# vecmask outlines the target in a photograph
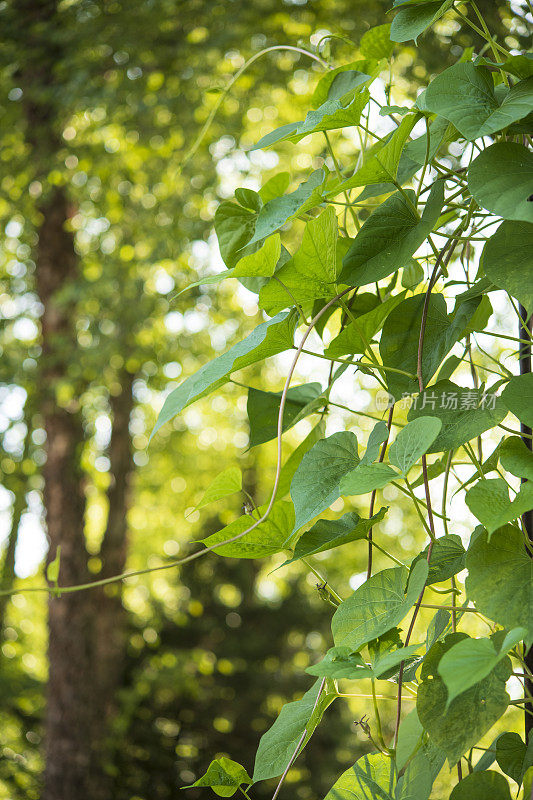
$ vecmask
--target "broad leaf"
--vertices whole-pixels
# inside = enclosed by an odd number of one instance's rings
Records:
[[[350,322],[332,341],[325,351],[325,355],[331,358],[335,358],[347,354],[353,355],[364,353],[373,337],[381,328],[386,317],[405,297],[405,291],[390,297],[366,313],[356,317],[355,321]]]
[[[489,239],[484,248],[482,259],[483,268],[487,276],[497,287],[506,291],[520,302],[526,309],[529,315],[533,314],[533,282],[524,278],[533,273],[533,224],[521,222],[505,221],[500,226],[494,235]]]
[[[360,758],[354,765],[344,772],[326,795],[324,800],[394,800],[395,775],[391,773],[393,765],[393,760],[381,753],[375,753]],[[392,788],[393,794],[389,794]]]
[[[332,620],[332,630],[335,644],[349,646],[355,651],[360,649],[363,645],[385,633],[398,624],[409,612],[424,587],[428,572],[427,564],[420,562],[413,571],[409,579],[406,594],[404,590],[408,574],[406,569],[401,567],[384,570],[374,575],[337,608]]]
[[[296,123],[284,125],[262,137],[250,150],[256,150],[268,147],[282,141],[288,141],[296,143],[306,136],[314,133],[333,130],[358,124],[361,114],[369,100],[369,93],[366,89],[354,96],[350,96],[347,101],[343,98],[326,100],[321,106],[308,112],[306,119]],[[355,73],[351,81],[354,88],[371,80],[371,76],[361,73]]]
[[[403,774],[399,778],[395,793],[395,800],[428,800],[430,795],[435,776],[433,766],[428,757],[424,747],[422,747],[415,755],[408,764]],[[443,757],[437,771],[438,772],[444,763]]]
[[[508,652],[522,640],[526,630],[520,627],[508,632],[498,651],[492,639],[486,638],[472,639],[468,637],[459,641],[444,653],[438,665],[438,671],[446,686],[448,694],[447,701],[447,707],[458,696],[486,678],[493,670],[499,662],[505,658]]]
[[[282,392],[265,392],[251,387],[248,392],[247,411],[250,428],[250,437],[249,446],[253,447],[266,442],[276,437],[281,396]],[[320,383],[311,383],[289,388],[284,409],[283,422],[283,431],[287,430],[308,414],[316,410],[314,402],[320,396],[322,389]]]
[[[390,462],[406,475],[414,464],[426,453],[442,428],[442,421],[436,417],[422,416],[408,423],[398,434],[389,451]]]
[[[423,4],[418,4],[404,9],[402,7],[393,20],[391,27],[391,40],[395,42],[405,42],[412,39],[416,43],[418,38],[426,29],[443,16],[446,11],[453,5],[453,0],[446,0],[436,8],[436,2],[427,2]]]
[[[288,765],[304,733],[305,735],[299,749],[301,751],[312,734],[327,707],[335,698],[334,694],[323,692],[317,703],[317,697],[321,681],[317,681],[300,700],[294,701],[284,705],[278,717],[270,729],[261,737],[256,756],[253,777],[254,782],[280,776]]]
[[[413,708],[407,716],[402,720],[399,728],[396,752],[396,763],[398,770],[402,770],[405,765],[416,749],[419,745],[423,734],[423,728],[418,718],[416,708]]]
[[[259,303],[270,315],[288,306],[293,306],[296,300],[300,304],[319,298],[333,298],[336,292],[335,283],[337,275],[337,243],[338,231],[336,215],[331,205],[320,216],[308,222],[305,228],[301,244],[295,255],[277,271],[275,276],[260,290]]]
[[[210,787],[219,797],[229,797],[234,795],[242,784],[251,785],[252,781],[247,772],[240,764],[226,757],[222,757],[212,761],[205,774],[192,784],[181,788],[204,787]]]
[[[418,114],[413,114],[405,117],[386,143],[380,145],[373,154],[352,177],[333,185],[327,192],[327,197],[334,197],[353,188],[384,182],[396,181],[400,157],[411,131],[418,119]]]
[[[496,742],[496,759],[499,766],[505,773],[520,785],[524,778],[526,771],[530,768],[533,763],[533,736],[529,734],[527,746],[518,734],[513,732],[506,732],[499,736]]]
[[[228,380],[231,373],[288,349],[292,347],[296,320],[293,314],[284,312],[256,327],[252,333],[225,353],[202,367],[192,376],[187,379],[167,397],[152,432],[151,437],[167,422],[192,403],[220,387]]]
[[[302,183],[294,192],[272,199],[262,207],[257,218],[254,236],[249,242],[250,246],[260,241],[281,228],[290,218],[294,216],[314,192],[324,181],[326,176],[324,170],[316,170],[311,175],[308,180]]]
[[[525,550],[523,536],[519,529],[511,525],[506,525],[493,533],[490,543],[486,532],[481,530],[478,535],[473,537],[467,553],[466,564],[468,571],[466,582],[466,593],[480,612],[507,629],[522,627],[528,629],[530,638],[533,631],[533,561]]]
[[[491,393],[461,387],[446,380],[437,383],[415,398],[416,402],[411,406],[407,418],[411,420],[423,415],[437,416],[444,423],[441,431],[428,451],[430,453],[447,451],[458,447],[499,424],[507,414],[501,398]]]
[[[471,62],[455,64],[442,72],[429,84],[425,94],[425,104],[427,109],[449,119],[466,139],[472,140],[495,133],[527,115],[533,108],[533,79],[520,82],[512,87],[500,104],[495,94],[492,73],[485,68],[476,66]]]
[[[504,469],[516,476],[533,481],[533,454],[521,438],[513,436],[504,440],[499,450],[500,461]]]
[[[230,268],[235,267],[240,259],[245,255],[257,249],[247,247],[253,237],[257,216],[263,204],[258,195],[255,207],[252,211],[232,201],[223,201],[216,210],[214,224],[221,255],[224,262]]]
[[[302,535],[295,546],[293,558],[284,564],[291,563],[302,558],[333,549],[357,540],[366,538],[370,529],[383,519],[387,510],[384,506],[380,511],[369,519],[362,518],[355,512],[349,512],[337,520],[320,520],[309,530]]]
[[[397,472],[387,465],[382,463],[374,464],[361,464],[344,476],[340,483],[340,493],[347,496],[354,495],[361,495],[384,487],[393,480],[400,477]]]
[[[504,776],[497,772],[489,770],[486,771],[474,772],[462,779],[454,788],[450,796],[450,800],[489,800],[512,800],[508,783]]]
[[[533,222],[533,203],[527,199],[531,196],[533,181],[533,153],[521,144],[510,142],[500,142],[492,145],[483,151],[470,166],[468,173],[468,183],[470,192],[480,206],[506,219],[529,222]]]
[[[398,667],[402,662],[410,659],[423,647],[420,643],[388,652],[371,664],[364,662],[359,653],[353,653],[350,647],[344,646],[331,648],[320,663],[306,669],[307,673],[319,677],[329,677],[335,679],[347,679],[354,680],[371,678],[375,679],[388,678],[388,673]]]
[[[438,664],[446,652],[458,642],[465,638],[466,634],[455,633],[447,636],[444,642],[436,642],[426,656],[423,663],[417,698],[417,709],[419,718],[425,730],[429,733],[430,739],[444,751],[451,767],[457,763],[461,756],[481,738],[505,711],[508,705],[509,697],[505,690],[505,684],[511,672],[511,666],[508,657],[499,663],[486,678],[457,697],[447,706],[447,689],[438,671]]]
[[[294,510],[291,502],[281,500],[275,503],[268,518],[262,523],[249,533],[242,536],[233,543],[224,545],[215,549],[214,552],[219,555],[235,558],[264,558],[280,552],[291,533],[294,522]],[[230,539],[244,532],[254,524],[256,517],[249,515],[243,515],[219,531],[200,541],[208,547]],[[258,512],[264,513],[266,507],[261,507]]]
[[[359,46],[362,54],[367,58],[386,59],[390,57],[394,49],[394,45],[390,39],[390,24],[384,24],[371,28],[365,32],[361,38]]]
[[[466,552],[459,536],[455,534],[451,534],[439,538],[434,541],[430,558],[427,584],[429,585],[442,582],[461,572],[465,567]],[[427,561],[428,545],[413,561],[411,568],[421,560]]]
[[[242,475],[241,470],[235,466],[228,468],[219,474],[210,484],[204,494],[201,500],[196,507],[198,509],[202,508],[211,503],[242,490]]]
[[[270,277],[274,272],[281,255],[281,241],[278,233],[266,239],[259,249],[241,258],[235,267],[231,272],[231,277]]]
[[[526,373],[526,374],[514,377],[510,380],[502,393],[502,400],[508,410],[517,416],[520,421],[529,427],[533,427],[533,373]]]
[[[466,503],[470,510],[487,530],[489,537],[497,529],[517,518],[533,508],[533,482],[524,483],[512,501],[509,498],[509,491],[506,483],[502,478],[481,480],[466,493]]]
[[[389,431],[386,423],[382,421],[378,421],[369,435],[366,451],[365,452],[361,459],[361,465],[365,465],[372,464],[378,457],[380,451],[381,445],[387,441],[389,435]]]
[[[280,172],[275,174],[265,182],[259,190],[259,194],[264,205],[265,204],[274,198],[283,195],[288,187],[290,182],[290,174],[287,172]]]
[[[389,392],[398,400],[403,393],[411,393],[418,390],[418,382],[416,376],[421,322],[424,304],[424,295],[420,294],[406,299],[391,312],[385,321],[379,347],[383,364],[412,374],[414,378],[391,372],[386,373],[386,381]],[[473,298],[461,304],[453,316],[448,316],[444,297],[440,294],[432,294],[429,302],[422,355],[422,377],[425,386],[430,381],[444,358],[462,334],[479,303],[479,298]],[[434,413],[426,406],[426,415]]]
[[[339,432],[317,443],[303,458],[293,478],[290,491],[296,514],[294,529],[296,531],[331,505],[341,494],[339,485],[343,476],[354,468],[359,462],[356,436],[350,432]]]
[[[289,492],[291,483],[295,473],[304,456],[316,443],[324,438],[325,432],[325,424],[322,419],[310,432],[306,437],[291,454],[287,460],[283,465],[281,470],[277,494],[280,499]]]

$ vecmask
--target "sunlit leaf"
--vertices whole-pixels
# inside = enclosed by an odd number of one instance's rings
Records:
[[[393,770],[393,759],[381,753],[362,756],[354,765],[344,772],[326,795],[324,800],[393,800],[396,780]],[[393,795],[389,794],[392,789]]]
[[[294,511],[292,503],[282,500],[275,503],[267,519],[248,534],[243,533],[251,527],[257,518],[251,515],[245,514],[219,531],[202,540],[203,544],[209,547],[230,539],[240,534],[245,534],[234,542],[216,548],[214,552],[219,555],[234,558],[264,558],[279,552],[283,549],[285,542],[291,533],[294,522]],[[264,513],[266,507],[261,507],[258,513]]]
[[[242,474],[240,469],[236,466],[232,466],[223,471],[211,482],[200,501],[195,508],[200,509],[211,503],[219,500],[237,492],[242,490]]]
[[[405,8],[401,8],[393,20],[391,27],[391,39],[395,42],[405,42],[412,39],[416,43],[418,38],[422,33],[442,16],[453,4],[453,0],[445,0],[436,10],[436,4],[431,0],[431,2],[419,3],[412,7]]]
[[[489,537],[497,529],[517,518],[533,508],[533,482],[527,482],[523,484],[514,499],[510,500],[508,487],[505,481],[500,478],[481,480],[466,493],[466,505],[487,530]]]
[[[181,788],[204,787],[210,787],[219,797],[229,797],[235,794],[242,784],[251,785],[252,781],[244,767],[228,758],[222,757],[212,761],[204,775],[192,784]]]
[[[332,341],[325,351],[326,355],[331,358],[349,354],[353,355],[364,353],[373,337],[381,328],[386,317],[402,300],[405,296],[405,291],[388,298],[367,313],[357,316],[355,320],[349,323]]]
[[[450,800],[488,800],[511,800],[511,796],[509,786],[507,780],[498,772],[487,770],[488,771],[474,772],[461,780],[454,788],[450,796]]]

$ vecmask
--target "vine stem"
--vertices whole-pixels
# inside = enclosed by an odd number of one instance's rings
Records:
[[[210,552],[235,542],[255,529],[268,518],[274,504],[279,484],[282,462],[282,445],[283,421],[287,395],[295,368],[302,352],[305,342],[317,323],[325,312],[344,295],[351,291],[353,287],[348,287],[331,299],[312,319],[303,334],[302,339],[293,359],[281,396],[277,428],[277,461],[275,479],[270,501],[263,515],[244,531],[224,541],[211,545],[182,558],[161,566],[126,572],[107,578],[86,583],[69,586],[54,586],[33,587],[5,592],[0,592],[0,596],[18,594],[26,592],[43,592],[58,595],[89,589],[114,583],[129,578],[153,572],[180,566],[190,562]]]
[[[379,458],[379,463],[383,462],[393,421],[394,407],[394,403],[390,408],[387,423],[388,434],[382,446]],[[373,532],[373,528],[370,528],[367,535],[368,541],[368,555],[367,580],[371,577],[372,573],[373,553],[373,540],[372,536]],[[369,518],[372,518],[374,510],[376,495],[376,490],[373,490],[371,496],[369,511]]]
[[[436,282],[442,264],[445,268],[452,257],[457,241],[453,233],[437,256],[433,270],[428,283],[423,305],[417,355],[417,374],[420,394],[424,391],[424,383],[422,371],[422,361],[424,340],[430,301],[432,289]],[[422,468],[426,500],[429,527],[431,532],[431,538],[428,546],[427,561],[429,565],[434,541],[436,537],[429,484],[426,455],[422,459]],[[396,750],[401,717],[403,675],[405,662],[401,662],[399,670],[398,683],[398,695],[393,749]],[[408,646],[422,602],[425,589],[425,584],[417,600],[405,640],[405,646]],[[463,223],[461,223],[455,233],[459,231]]]

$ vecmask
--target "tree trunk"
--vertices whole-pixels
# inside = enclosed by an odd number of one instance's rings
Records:
[[[105,771],[105,754],[112,752],[106,742],[110,722],[117,710],[117,692],[123,682],[125,662],[126,634],[126,613],[122,603],[122,584],[118,582],[92,592],[94,626],[93,677],[94,685],[98,687],[98,713],[94,716],[92,734],[92,746],[97,756],[99,768],[94,772],[90,800],[108,800],[110,787],[108,777]],[[101,578],[106,578],[124,572],[127,552],[127,512],[129,505],[129,482],[133,467],[131,438],[129,432],[129,424],[133,403],[132,387],[133,376],[124,372],[121,382],[122,388],[118,396],[111,398],[111,409],[113,425],[109,451],[111,482],[108,491],[108,516],[106,529],[100,552],[102,564]]]

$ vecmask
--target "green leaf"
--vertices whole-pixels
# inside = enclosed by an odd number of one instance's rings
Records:
[[[468,571],[466,586],[467,597],[472,600],[480,612],[506,628],[522,627],[533,633],[533,594],[531,590],[533,583],[533,561],[526,552],[522,532],[512,525],[506,525],[493,533],[489,543],[487,533],[481,530],[477,536],[473,537],[467,553],[466,564]]]
[[[398,127],[386,143],[381,145],[353,176],[332,186],[327,193],[327,197],[334,197],[353,188],[384,182],[395,181],[397,176],[399,160],[407,140],[412,129],[419,118],[418,114],[413,114],[404,117]]]
[[[512,87],[500,104],[495,94],[492,74],[485,68],[469,62],[455,64],[442,72],[429,84],[425,94],[425,104],[428,110],[436,113],[451,121],[467,141],[495,133],[524,117],[533,109],[533,79],[519,82]]]
[[[277,271],[275,276],[260,290],[259,305],[271,314],[294,304],[296,300],[300,304],[319,298],[330,299],[336,295],[335,283],[337,275],[337,243],[338,233],[337,220],[333,207],[330,206],[316,218],[308,222],[305,228],[301,244],[295,255]]]
[[[291,533],[294,521],[294,510],[291,502],[280,500],[275,503],[267,519],[248,534],[244,535],[233,543],[224,545],[213,550],[218,555],[235,558],[244,558],[251,559],[268,557],[281,551]],[[219,531],[202,540],[203,544],[210,547],[243,533],[254,524],[256,518],[250,515],[243,515]],[[266,506],[259,509],[259,513],[264,513]]]
[[[480,206],[506,219],[529,222],[533,222],[533,203],[528,201],[533,183],[533,154],[523,145],[512,142],[500,142],[492,145],[482,152],[471,165],[468,172],[468,183],[470,192]]]
[[[388,298],[366,313],[356,317],[355,321],[351,322],[335,337],[325,351],[325,355],[331,358],[335,358],[347,354],[353,355],[365,352],[370,341],[381,328],[386,317],[402,300],[405,296],[405,291]]]
[[[387,465],[382,463],[359,465],[343,477],[340,483],[340,494],[344,496],[355,495],[361,495],[382,488],[395,479],[400,477],[397,472]]]
[[[494,669],[499,662],[506,657],[507,653],[522,640],[526,631],[522,628],[515,628],[507,634],[498,652],[492,639],[486,638],[473,639],[468,637],[459,641],[446,651],[438,665],[438,671],[446,686],[448,694],[447,701],[447,709],[455,698],[486,678]]]
[[[294,314],[284,312],[261,324],[243,340],[235,345],[222,355],[202,367],[192,376],[188,378],[167,397],[156,421],[151,437],[167,422],[192,403],[220,387],[228,380],[231,373],[288,349],[292,348],[296,319]]]
[[[284,171],[275,174],[264,183],[258,192],[264,205],[274,198],[283,195],[288,187],[290,182],[290,173]]]
[[[254,783],[263,780],[280,776],[287,766],[305,732],[299,752],[304,748],[326,709],[335,698],[335,694],[323,692],[319,699],[316,707],[313,712],[321,682],[317,681],[300,700],[295,701],[285,704],[271,728],[261,737],[256,756],[253,777]]]
[[[408,266],[403,268],[401,282],[402,286],[407,289],[414,290],[424,279],[425,274],[422,266],[416,259],[412,258]]]
[[[56,549],[56,554],[53,560],[51,560],[47,566],[46,571],[46,576],[48,581],[53,584],[57,585],[59,576],[61,557],[61,547],[59,544]]]
[[[255,226],[255,232],[248,244],[255,244],[281,228],[290,218],[294,216],[311,196],[315,190],[324,182],[326,175],[324,170],[320,169],[313,172],[307,181],[303,182],[294,192],[272,199],[261,208]]]
[[[388,678],[388,673],[397,667],[404,661],[411,659],[421,648],[422,644],[415,644],[407,647],[402,647],[387,653],[370,665],[363,661],[359,653],[353,653],[350,647],[344,646],[331,648],[320,663],[306,669],[307,673],[319,677],[328,677],[334,679],[348,679],[353,680],[373,678],[372,679]]]
[[[285,463],[282,467],[278,487],[278,497],[281,498],[289,492],[291,483],[295,473],[304,455],[320,440],[324,438],[325,432],[325,422],[321,420],[291,454]]]
[[[247,772],[240,764],[226,757],[222,757],[212,761],[209,766],[205,774],[191,785],[181,788],[204,787],[210,787],[219,797],[229,797],[235,794],[242,784],[251,785],[252,781]]]
[[[508,410],[517,416],[520,421],[529,427],[533,427],[533,373],[527,373],[523,375],[513,377],[509,382],[502,393],[502,400]]]
[[[421,748],[408,764],[403,774],[399,777],[395,795],[395,800],[428,800],[430,795],[434,779],[432,765],[423,748]],[[438,772],[444,762],[443,757]]]
[[[461,572],[465,567],[466,552],[459,536],[455,534],[450,534],[439,538],[434,541],[430,558],[427,584],[430,585],[442,582]],[[428,545],[412,562],[411,569],[421,560],[427,560]]]
[[[367,58],[388,59],[391,55],[394,49],[394,45],[390,40],[390,24],[384,24],[371,28],[362,35],[360,42],[360,49],[362,54]]]
[[[529,736],[527,746],[518,734],[513,732],[507,732],[500,735],[496,741],[496,759],[499,766],[505,773],[520,785],[524,778],[525,773],[533,763],[533,736]]]
[[[262,202],[258,195],[256,207],[253,211],[243,207],[232,201],[223,201],[216,210],[214,223],[220,251],[224,263],[230,268],[234,267],[243,256],[258,248],[249,248],[242,250],[249,244],[254,232],[258,212],[261,208]]]
[[[271,277],[275,270],[281,255],[281,241],[278,233],[267,239],[259,249],[254,252],[244,256],[238,262],[236,266],[231,272],[231,277]]]
[[[493,66],[508,72],[519,78],[527,78],[533,75],[533,53],[524,53],[510,56],[503,62],[497,62],[484,58],[478,58],[475,62],[489,66]]]
[[[406,299],[391,312],[385,321],[379,347],[381,358],[384,365],[405,371],[416,377],[421,322],[425,298],[422,293]],[[480,302],[478,298],[473,298],[461,304],[453,316],[447,314],[445,298],[440,294],[432,294],[429,301],[422,354],[422,377],[424,385],[428,384],[444,358],[462,334],[465,327]],[[390,393],[398,400],[404,392],[409,394],[418,390],[418,382],[416,378],[388,372],[386,376],[387,387]],[[426,415],[433,412],[426,406]]]
[[[342,477],[356,466],[359,462],[356,436],[350,432],[338,432],[327,438],[317,442],[309,452],[305,454],[293,478],[290,491],[296,514],[294,529],[296,531],[331,505],[341,494],[339,486]]]
[[[377,421],[369,436],[366,450],[360,461],[361,465],[368,465],[373,463],[378,457],[381,445],[387,441],[389,434],[388,427],[384,421]]]
[[[393,800],[394,796],[390,794],[390,790],[394,790],[396,780],[392,771],[394,761],[380,752],[359,758],[354,765],[344,772],[325,796],[324,800]]]
[[[533,480],[533,454],[521,438],[517,437],[509,437],[502,442],[499,452],[501,464],[505,470],[518,477],[530,480]]]
[[[443,16],[446,11],[453,5],[453,0],[446,0],[435,10],[435,2],[428,2],[400,10],[395,17],[391,26],[391,40],[395,42],[405,42],[412,39],[416,43],[418,38],[426,29]]]
[[[428,414],[439,417],[443,424],[440,434],[429,449],[429,453],[448,451],[460,446],[500,423],[506,415],[506,410],[500,397],[478,390],[464,388],[445,380],[437,383],[415,398],[416,403],[411,406],[408,415],[409,420]]]
[[[527,482],[523,484],[513,500],[509,500],[509,491],[506,483],[502,478],[481,480],[466,493],[466,505],[487,530],[489,537],[497,529],[517,518],[533,508],[533,483]]]
[[[383,519],[387,510],[384,506],[380,511],[369,519],[362,518],[355,512],[349,512],[337,520],[320,520],[310,529],[303,534],[296,544],[293,557],[284,564],[288,564],[300,559],[339,547],[350,542],[366,538],[369,530]]]
[[[366,88],[354,97],[330,98],[317,108],[309,111],[304,121],[284,125],[262,137],[250,150],[262,149],[282,141],[298,142],[304,137],[314,133],[332,130],[357,125],[362,112],[368,103],[370,95]],[[355,73],[350,82],[354,88],[371,80],[371,76],[361,73]],[[350,90],[350,95],[354,94]]]
[[[250,428],[250,448],[269,441],[277,436],[277,431],[281,392],[265,392],[251,387],[248,392],[247,412]],[[322,389],[320,383],[311,383],[289,388],[284,409],[283,422],[283,431],[287,430],[308,414],[316,410],[314,402],[320,396]]]
[[[447,706],[447,690],[443,680],[438,671],[438,664],[446,652],[458,642],[465,638],[466,634],[460,633],[451,633],[443,642],[437,641],[429,651],[423,662],[417,698],[417,710],[420,721],[434,743],[444,751],[451,767],[456,764],[460,757],[482,737],[505,711],[508,705],[509,698],[505,690],[505,684],[511,672],[511,666],[508,657],[499,663],[486,678],[457,697]]]
[[[529,315],[533,315],[533,281],[525,280],[524,276],[533,273],[533,224],[521,222],[505,221],[500,226],[496,232],[487,242],[483,251],[482,262],[484,271],[487,276],[498,288],[503,289],[518,300],[526,309]]]
[[[228,468],[223,471],[210,483],[201,500],[197,505],[195,509],[200,509],[213,502],[217,501],[242,490],[242,475],[241,470],[235,466]]]
[[[427,451],[436,438],[442,427],[442,421],[436,417],[422,416],[408,423],[399,433],[390,448],[389,453],[390,462],[406,475],[412,467]]]
[[[454,788],[450,796],[450,800],[489,800],[511,800],[510,792],[508,783],[504,777],[499,773],[489,770],[479,772],[474,772],[462,779]]]
[[[396,751],[396,765],[399,771],[401,771],[418,746],[421,740],[423,733],[423,728],[418,718],[416,708],[413,708],[405,718],[401,721],[398,734],[398,739]]]
[[[312,96],[312,104],[313,108],[317,108],[324,104],[328,99],[338,99],[343,96],[349,91],[361,85],[359,77],[362,73],[373,76],[378,74],[382,66],[374,59],[360,59],[343,65],[334,69],[328,70],[321,77],[316,86]]]
[[[360,587],[346,600],[339,605],[332,619],[332,631],[335,644],[349,646],[356,652],[365,644],[395,627],[407,614],[424,587],[428,572],[427,564],[420,562],[414,569],[409,579],[406,594],[404,590],[408,574],[406,569],[402,567],[387,569],[375,574]]]

